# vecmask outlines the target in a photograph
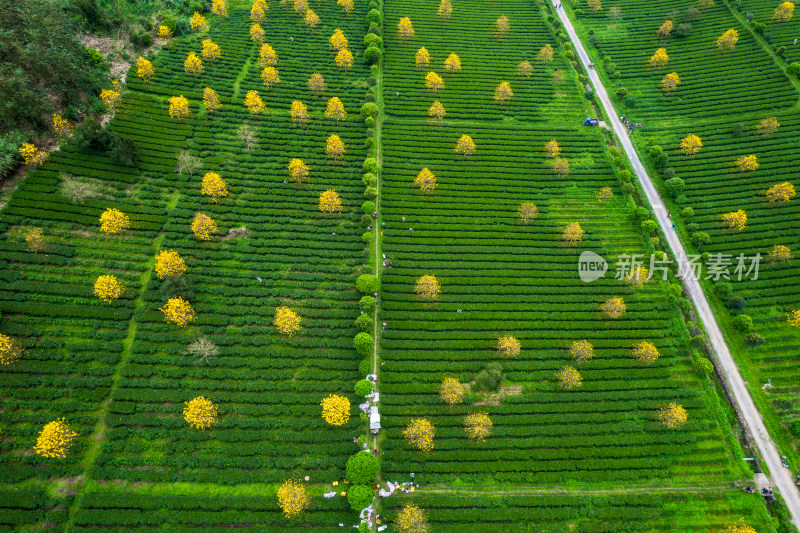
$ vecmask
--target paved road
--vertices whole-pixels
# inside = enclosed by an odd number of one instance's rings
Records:
[[[729,382],[731,391],[758,448],[770,471],[773,488],[780,492],[788,506],[794,525],[800,527],[800,497],[791,472],[782,465],[777,447],[770,436],[735,363],[702,289],[691,268],[683,247],[675,232],[663,202],[652,183],[629,138],[627,128],[622,124],[605,88],[594,69],[589,67],[591,62],[568,17],[562,7],[557,7],[557,12],[595,88],[596,96],[604,107],[612,126],[636,173],[663,232],[677,262],[688,275],[684,278],[689,297],[693,301],[698,314],[704,324],[712,346],[717,355],[722,372]]]

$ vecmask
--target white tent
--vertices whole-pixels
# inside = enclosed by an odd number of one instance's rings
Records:
[[[370,431],[377,434],[381,427],[380,422],[380,415],[377,409],[373,409],[370,415]]]

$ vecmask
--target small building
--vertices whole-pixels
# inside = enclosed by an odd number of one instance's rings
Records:
[[[370,432],[373,434],[378,434],[381,428],[380,421],[380,415],[377,409],[373,409],[370,415]]]

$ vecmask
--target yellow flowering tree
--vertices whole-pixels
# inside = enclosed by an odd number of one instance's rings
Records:
[[[725,32],[718,38],[716,42],[717,46],[720,50],[729,50],[734,49],[739,37],[738,32],[736,29],[731,28]]]
[[[673,30],[674,24],[672,20],[667,20],[657,29],[657,37],[662,40],[670,35],[672,30]]]
[[[339,136],[333,133],[326,141],[326,155],[330,158],[337,160],[345,154],[345,146],[343,142]]]
[[[321,18],[317,15],[313,10],[309,9],[305,12],[304,19],[304,23],[313,30],[319,23]],[[347,0],[350,1],[352,4],[352,0]]]
[[[160,280],[169,277],[175,277],[183,275],[187,269],[184,261],[176,251],[172,250],[161,250],[155,257],[155,271]]]
[[[251,25],[249,33],[251,40],[260,44],[263,43],[265,32],[261,25],[256,22]]]
[[[468,436],[468,438],[482,441],[490,436],[493,425],[488,413],[482,412],[467,415],[464,419],[465,430]]]
[[[441,0],[437,13],[440,17],[447,18],[452,14],[452,6],[450,0]]]
[[[114,113],[121,97],[120,92],[110,89],[103,89],[100,94],[100,98],[104,103],[106,107],[110,112]]]
[[[601,307],[602,313],[608,318],[616,319],[621,317],[626,311],[626,305],[623,299],[618,297],[613,297],[604,302]]]
[[[260,23],[264,21],[265,17],[265,12],[267,8],[266,4],[263,2],[254,2],[251,8],[250,14],[250,18],[256,23]]]
[[[164,315],[165,321],[169,323],[173,323],[181,327],[187,326],[189,322],[193,321],[195,318],[195,312],[189,303],[181,297],[173,297],[168,300],[164,307],[159,309]]]
[[[205,195],[209,195],[214,203],[219,203],[220,199],[221,199],[228,195],[227,184],[220,176],[220,175],[214,172],[209,172],[204,175],[201,186],[201,194]]]
[[[322,418],[328,423],[335,426],[340,426],[345,424],[349,421],[351,406],[349,399],[339,395],[331,394],[321,401],[322,411]]]
[[[319,204],[319,208],[321,212],[328,214],[340,213],[342,210],[342,204],[340,196],[335,190],[330,189],[320,193]]]
[[[204,16],[199,13],[195,11],[193,15],[190,20],[190,26],[193,31],[197,32],[201,32],[208,31],[209,26]]]
[[[197,77],[204,71],[204,67],[201,60],[194,52],[190,52],[187,57],[184,63],[184,68],[185,72],[194,76]]]
[[[746,524],[743,519],[739,519],[741,520],[737,523],[728,524],[726,528],[722,533],[758,533],[755,529]]]
[[[349,49],[345,48],[339,50],[335,58],[336,65],[341,68],[350,68],[353,63],[353,56]]]
[[[682,139],[680,144],[680,148],[683,153],[688,156],[692,156],[698,153],[703,146],[700,137],[691,134],[686,137]]]
[[[565,229],[562,235],[563,238],[569,246],[573,246],[582,240],[584,233],[585,233],[578,222],[575,222],[568,225]]]
[[[4,334],[0,334],[0,365],[10,365],[19,359],[22,354],[22,349],[18,342],[12,338]]]
[[[65,119],[60,115],[54,113],[52,117],[51,128],[54,134],[60,137],[71,135],[73,128],[69,121]]]
[[[793,327],[800,327],[800,309],[796,309],[789,312],[787,319],[788,323]]]
[[[649,59],[648,64],[651,67],[657,68],[661,68],[665,66],[669,61],[669,57],[665,49],[666,48],[658,48],[651,58]]]
[[[743,209],[723,214],[722,217],[723,222],[731,229],[739,231],[743,230],[746,226],[747,222],[747,214]]]
[[[267,89],[269,89],[281,82],[278,71],[275,67],[271,66],[267,66],[262,70],[261,77],[264,84]]]
[[[394,524],[400,533],[430,533],[431,529],[426,516],[423,510],[417,506],[412,504],[406,504],[397,515]]]
[[[295,12],[301,15],[307,12],[309,8],[308,1],[306,0],[294,0],[293,5]]]
[[[19,149],[19,153],[23,158],[25,165],[30,164],[37,165],[46,160],[48,155],[46,151],[40,150],[34,145],[30,143],[23,143]]]
[[[517,71],[518,75],[527,78],[531,76],[533,72],[533,65],[528,61],[523,61],[518,64]]]
[[[157,38],[164,40],[169,40],[173,35],[172,30],[168,26],[164,25],[160,25],[158,29]]]
[[[555,139],[553,139],[544,144],[545,157],[552,159],[558,157],[560,151],[560,147],[558,143]]]
[[[35,227],[27,230],[25,234],[25,239],[27,246],[27,251],[37,253],[44,250],[47,245],[47,241],[43,234],[42,228]]]
[[[613,190],[608,186],[600,188],[595,198],[600,202],[604,202],[611,199],[613,196]]]
[[[278,56],[270,44],[265,43],[260,47],[259,63],[262,67],[265,66],[273,66],[277,65],[278,61]]]
[[[436,189],[437,184],[435,175],[426,167],[422,169],[414,181],[414,184],[418,186],[419,190],[422,192],[431,192]]]
[[[203,213],[196,213],[196,214],[191,224],[191,230],[197,239],[207,241],[212,239],[212,236],[218,231],[217,223],[209,216]]]
[[[521,344],[514,336],[503,336],[498,339],[497,349],[501,356],[506,357],[516,357],[521,352]]]
[[[430,61],[430,55],[428,51],[425,47],[421,47],[415,54],[415,66],[420,69],[427,67]]]
[[[334,32],[329,39],[329,43],[332,49],[338,51],[344,49],[348,47],[348,41],[342,30],[337,28]]]
[[[219,46],[210,39],[204,39],[201,43],[202,47],[201,56],[212,63],[221,57],[221,50]]]
[[[337,0],[337,5],[343,6],[342,7],[345,14],[349,14],[353,11],[354,7],[354,3],[353,0]]]
[[[273,324],[275,325],[279,332],[285,335],[292,336],[300,329],[300,317],[288,307],[284,306],[276,308],[275,316]]]
[[[421,300],[433,301],[437,300],[441,290],[440,285],[437,279],[434,275],[424,275],[416,280],[414,291]]]
[[[638,288],[643,286],[647,282],[649,274],[647,268],[643,267],[635,267],[631,271],[624,279],[628,284],[634,287]]]
[[[124,285],[113,275],[100,275],[97,279],[94,285],[94,295],[100,299],[109,303],[118,298],[124,293]]]
[[[661,424],[670,429],[678,429],[686,423],[688,416],[687,411],[680,405],[675,402],[670,402],[667,406],[660,409],[658,416]]]
[[[771,263],[780,262],[790,261],[793,257],[791,250],[787,246],[783,245],[775,245],[768,254],[768,259]]]
[[[537,57],[540,61],[544,62],[548,62],[553,60],[554,52],[552,46],[548,43],[540,49]]]
[[[440,90],[444,89],[445,85],[443,80],[437,73],[430,71],[426,76],[425,81],[425,85],[427,89],[434,93],[436,93]]]
[[[244,102],[245,106],[251,114],[259,114],[266,110],[266,107],[257,90],[252,90],[247,92]]]
[[[551,167],[553,171],[557,176],[562,177],[569,175],[570,171],[570,165],[567,159],[558,157],[551,162]]]
[[[442,400],[449,405],[454,405],[462,402],[465,395],[465,388],[457,379],[450,377],[446,377],[442,382],[439,388],[439,395]]]
[[[398,34],[401,39],[409,39],[414,37],[415,33],[412,23],[409,17],[402,17],[398,23]]]
[[[506,36],[510,29],[510,24],[509,19],[506,15],[502,15],[496,20],[495,24],[496,32],[498,37],[502,38]]]
[[[431,106],[428,111],[428,115],[435,121],[438,122],[442,120],[446,114],[446,110],[440,101],[436,100]]]
[[[171,118],[181,120],[187,118],[189,115],[189,103],[188,99],[181,95],[175,97],[171,97],[169,101],[169,114]]]
[[[45,425],[43,429],[38,435],[37,442],[34,448],[35,452],[42,457],[64,459],[74,443],[74,440],[79,436],[66,423],[64,417],[53,421]]]
[[[222,106],[218,94],[213,89],[206,87],[203,91],[203,102],[206,109],[208,111],[211,113],[219,110]]]
[[[793,15],[794,5],[792,2],[786,1],[779,4],[775,9],[772,19],[777,22],[785,22],[791,20]]]
[[[766,195],[770,203],[779,203],[786,202],[796,195],[795,187],[789,182],[786,182],[778,184],[772,186],[767,190]]]
[[[508,82],[501,82],[496,88],[494,94],[494,101],[502,105],[503,105],[509,100],[513,97],[513,92]]]
[[[341,101],[338,97],[333,97],[328,100],[326,107],[325,114],[328,117],[334,118],[338,121],[346,119],[347,114]]]
[[[594,12],[598,12],[602,10],[602,5],[601,0],[588,0],[587,4],[591,11]]]
[[[426,452],[431,451],[434,447],[434,443],[435,429],[432,423],[428,419],[420,418],[412,419],[402,433],[408,444]]]
[[[454,73],[458,72],[462,70],[461,62],[459,57],[456,53],[451,53],[444,62],[444,68],[450,73]]]
[[[661,79],[660,86],[664,93],[669,93],[675,91],[677,87],[681,82],[679,75],[675,72],[673,72],[668,74]]]
[[[465,157],[474,154],[476,150],[476,146],[472,138],[468,135],[462,135],[458,140],[455,146],[454,151],[458,154],[462,155]]]
[[[300,481],[291,479],[284,482],[277,491],[278,504],[286,517],[292,519],[296,518],[308,508],[311,502],[311,499],[307,492],[306,488]]]
[[[651,342],[643,341],[638,343],[634,346],[633,353],[634,358],[639,362],[645,364],[652,364],[658,359],[660,355],[656,347]]]
[[[321,74],[317,73],[313,73],[310,77],[307,83],[308,89],[312,92],[317,96],[321,95],[327,88],[324,78]]]
[[[289,175],[291,179],[298,183],[302,183],[309,175],[309,168],[301,159],[295,158],[290,161],[288,167]]]
[[[307,106],[300,101],[296,100],[292,102],[290,108],[290,112],[292,120],[294,125],[300,126],[307,122],[309,117],[308,113]]]
[[[534,202],[523,202],[518,208],[518,214],[521,222],[525,224],[534,219],[538,216],[539,210]]]
[[[101,215],[100,219],[101,227],[101,231],[108,234],[114,234],[122,232],[130,227],[130,221],[129,217],[119,210],[115,208],[107,208]]]
[[[582,386],[582,378],[578,371],[574,367],[566,366],[560,369],[556,376],[559,381],[559,385],[563,388],[569,390]]]
[[[750,171],[754,171],[758,169],[760,165],[759,164],[756,156],[752,154],[745,156],[741,156],[736,160],[735,164],[737,168],[740,172]]]
[[[755,128],[759,135],[763,137],[770,135],[776,131],[780,125],[776,117],[768,117],[756,124]]]
[[[228,15],[227,3],[226,0],[213,0],[212,5],[212,13],[213,13],[221,17],[227,17]]]
[[[586,340],[574,341],[570,349],[570,356],[579,363],[582,363],[594,357],[593,345]]]
[[[218,409],[211,400],[203,396],[199,396],[185,403],[185,407],[183,410],[184,419],[192,428],[204,430],[209,428],[218,422]]]
[[[155,75],[155,71],[153,66],[151,62],[143,57],[139,57],[136,62],[137,72],[138,77],[146,81],[151,81]]]

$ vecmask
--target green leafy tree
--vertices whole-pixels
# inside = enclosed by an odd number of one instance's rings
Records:
[[[351,483],[359,485],[370,485],[376,481],[379,468],[379,464],[377,458],[371,453],[367,451],[362,451],[351,456],[348,460],[346,466],[346,477]]]

